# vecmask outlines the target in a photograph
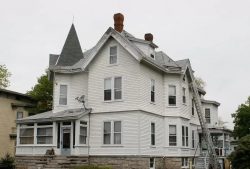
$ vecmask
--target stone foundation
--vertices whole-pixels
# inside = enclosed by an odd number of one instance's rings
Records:
[[[71,168],[75,166],[82,165],[89,165],[87,164],[98,165],[109,166],[113,169],[149,169],[150,167],[150,157],[142,156],[144,157],[134,156],[92,156],[88,157],[80,156],[66,156],[68,157],[62,156],[16,156],[16,169],[34,169],[57,168]],[[173,157],[155,157],[155,169],[181,169],[181,158]]]

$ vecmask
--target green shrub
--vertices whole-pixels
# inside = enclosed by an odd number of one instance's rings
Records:
[[[6,166],[8,167],[12,167],[14,165],[15,159],[15,158],[11,156],[11,155],[7,153],[5,156],[0,159],[0,163],[1,163]]]
[[[78,166],[73,168],[76,169],[113,169],[111,167],[105,166],[99,166],[93,165],[89,165],[87,166]]]

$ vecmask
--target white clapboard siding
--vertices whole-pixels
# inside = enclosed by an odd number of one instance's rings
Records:
[[[138,76],[139,72],[139,62],[134,59],[125,49],[114,40],[109,40],[100,51],[92,62],[89,67],[88,95],[89,107],[93,108],[93,112],[103,112],[118,111],[122,111],[133,110],[138,109],[139,101],[137,94],[140,88]],[[122,99],[118,101],[104,101],[104,79],[110,77],[116,77],[121,75],[122,79]],[[110,46],[115,46],[115,44],[118,48],[118,64],[114,65],[109,65],[109,50]]]

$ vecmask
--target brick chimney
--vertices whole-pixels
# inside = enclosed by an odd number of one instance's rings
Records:
[[[153,42],[153,34],[149,33],[147,33],[144,35],[144,39],[147,41]]]
[[[113,19],[114,17],[114,29],[119,32],[121,33],[123,30],[123,24],[124,18],[123,14],[119,13],[115,13],[117,14],[114,14]]]

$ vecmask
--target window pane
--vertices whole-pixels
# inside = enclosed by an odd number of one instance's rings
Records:
[[[109,90],[104,90],[104,100],[111,100],[111,89]]]
[[[32,128],[28,128],[24,129],[20,129],[20,136],[34,136],[34,129]]]
[[[154,158],[150,158],[150,168],[154,168],[154,160],[155,162]]]
[[[122,91],[120,90],[115,89],[115,99],[122,99]]]
[[[115,89],[121,89],[121,84],[122,82],[121,77],[118,77],[114,78],[114,85]]]
[[[33,144],[34,142],[34,137],[23,137],[21,138],[20,136],[20,144]]]
[[[176,96],[169,96],[169,105],[176,105]]]
[[[176,146],[176,136],[169,136],[169,145],[172,146]]]
[[[106,90],[107,89],[111,89],[111,78],[108,78],[104,80],[104,89]]]
[[[114,124],[114,132],[121,132],[121,121],[115,121]]]
[[[174,125],[170,125],[169,128],[169,134],[177,135],[176,134],[176,126]]]
[[[121,144],[121,133],[114,133],[114,144]]]
[[[112,135],[108,134],[104,134],[104,144],[110,144],[110,136]]]
[[[176,86],[169,86],[169,95],[172,96],[176,96]]]
[[[80,130],[80,135],[83,136],[87,136],[87,127],[82,127],[81,125]]]
[[[80,136],[80,144],[86,144],[87,137],[85,136]]]
[[[155,134],[151,134],[151,145],[155,145]]]
[[[104,134],[111,133],[111,122],[104,122]]]
[[[117,62],[117,48],[115,45],[114,47],[110,47],[110,64],[118,63]]]
[[[151,91],[155,91],[155,80],[151,79]]]
[[[155,123],[151,123],[151,133],[154,134],[155,132]]]
[[[155,92],[151,91],[151,102],[155,102]]]
[[[62,105],[67,105],[67,85],[60,85],[60,93],[59,104]]]
[[[37,139],[37,144],[52,144],[52,138],[54,137],[50,136],[38,136]]]
[[[37,136],[52,136],[52,127],[48,128],[37,128]]]

